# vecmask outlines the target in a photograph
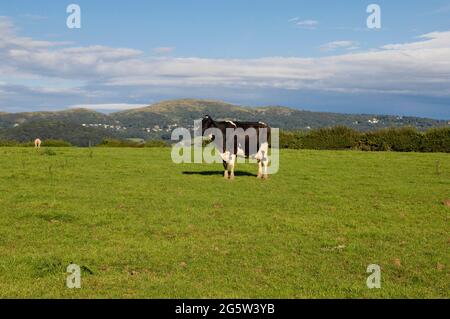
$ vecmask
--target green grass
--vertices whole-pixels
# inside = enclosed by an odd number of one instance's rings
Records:
[[[350,151],[281,151],[280,172],[264,182],[243,174],[234,181],[225,181],[219,174],[222,164],[172,164],[169,149],[145,149],[101,148],[90,149],[62,148],[49,151],[20,148],[0,148],[0,297],[45,297],[80,298],[125,297],[129,298],[180,297],[242,297],[307,298],[336,297],[351,298],[450,297],[449,255],[450,237],[449,217],[450,209],[442,204],[443,199],[450,199],[450,154],[374,153]],[[65,285],[67,265],[72,262],[82,266],[82,289],[68,289]],[[382,268],[382,288],[369,290],[366,286],[367,266],[374,263]],[[238,165],[239,172],[256,173],[257,165]],[[438,175],[436,161],[440,162]]]

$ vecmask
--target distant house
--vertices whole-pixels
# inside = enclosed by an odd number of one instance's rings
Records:
[[[152,131],[157,132],[161,132],[162,130],[159,125],[154,125],[152,129]]]

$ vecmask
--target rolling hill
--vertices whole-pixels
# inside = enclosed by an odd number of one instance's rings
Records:
[[[78,145],[86,145],[90,142],[97,143],[106,137],[119,138],[134,138],[153,139],[157,138],[170,139],[170,132],[177,126],[192,127],[193,121],[207,114],[216,119],[251,121],[263,121],[269,123],[272,127],[276,127],[286,130],[304,130],[341,125],[348,126],[360,131],[390,127],[412,126],[422,130],[434,127],[448,125],[447,121],[413,117],[405,117],[386,115],[343,114],[306,111],[279,106],[271,106],[254,108],[235,105],[219,101],[191,99],[180,99],[160,102],[146,107],[107,114],[86,109],[74,109],[56,112],[0,113],[0,139],[12,139],[22,141],[27,141],[35,137],[63,139]]]

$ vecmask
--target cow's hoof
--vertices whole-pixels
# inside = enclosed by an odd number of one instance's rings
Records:
[[[235,178],[234,174],[230,175],[230,180],[234,180]]]
[[[262,179],[262,175],[257,175],[257,179]]]
[[[266,173],[263,177],[263,179],[267,180],[268,179],[268,175]]]

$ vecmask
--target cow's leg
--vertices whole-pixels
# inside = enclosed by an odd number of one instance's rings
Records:
[[[267,179],[268,177],[268,166],[269,162],[268,153],[268,144],[269,143],[265,142],[261,144],[261,145],[258,152],[255,157],[258,161],[259,167],[258,174],[258,178],[262,178]]]
[[[230,173],[230,179],[234,180],[233,179],[235,178],[234,171],[236,159],[236,155],[231,155],[231,159],[229,163]]]
[[[227,179],[229,178],[228,169],[228,163],[225,161],[223,161],[224,171],[224,178]]]
[[[266,179],[268,178],[268,169],[269,159],[266,152],[264,150],[262,153],[263,156],[261,162],[262,162],[263,170],[263,178]]]
[[[258,179],[262,178],[262,164],[261,160],[258,160],[258,173],[257,178],[260,178]]]

